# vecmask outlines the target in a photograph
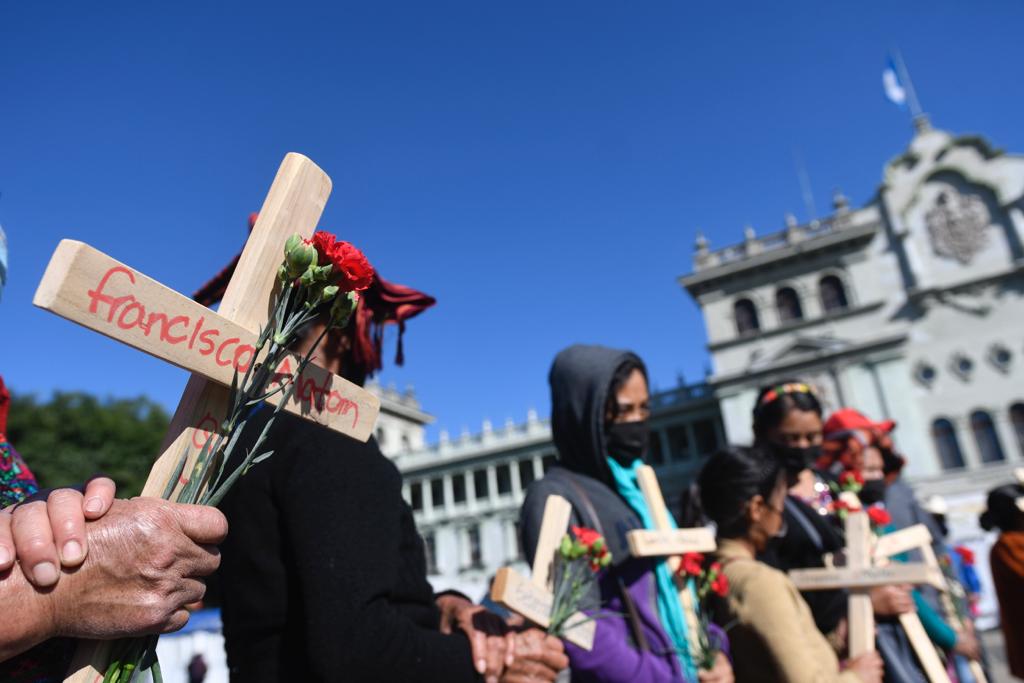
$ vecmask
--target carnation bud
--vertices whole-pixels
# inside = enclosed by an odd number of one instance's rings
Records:
[[[570,558],[572,547],[572,542],[567,533],[562,538],[560,545],[559,551],[561,555],[566,558]]]
[[[605,547],[605,543],[603,538],[598,538],[592,543],[591,547],[593,552],[600,554],[604,547]]]
[[[317,253],[315,247],[311,244],[302,239],[299,235],[295,234],[286,241],[285,254],[285,261],[288,271],[289,276],[293,278],[303,275],[310,266],[317,264]]]
[[[333,265],[329,262],[326,266],[313,267],[315,281],[320,282],[326,282],[333,269]]]
[[[325,302],[331,301],[337,294],[340,288],[336,285],[329,285],[324,287],[321,298]]]
[[[282,264],[278,270],[277,276],[279,280],[283,283],[287,283],[291,279],[289,276],[288,270],[286,266]]]
[[[612,559],[612,555],[610,553],[602,556],[599,561],[601,568],[607,568],[611,563]]]
[[[585,546],[578,540],[573,543],[573,560],[584,556],[587,551]]]
[[[347,325],[358,304],[359,296],[356,292],[348,292],[341,296],[336,296],[331,307],[331,327],[343,328]]]
[[[314,284],[315,278],[315,273],[316,267],[311,267],[301,274],[300,282],[303,286],[310,287]]]

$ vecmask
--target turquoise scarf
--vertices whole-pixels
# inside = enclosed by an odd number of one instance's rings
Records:
[[[696,667],[689,649],[687,622],[680,602],[673,574],[665,559],[656,562],[655,573],[657,588],[657,601],[660,619],[662,625],[674,646],[687,680],[696,681],[698,677]],[[630,467],[625,467],[609,457],[607,461],[612,473],[618,493],[623,496],[640,518],[645,528],[654,529],[653,518],[637,482],[636,471],[644,463],[639,459],[635,460]],[[669,512],[669,523],[676,529],[676,522]]]

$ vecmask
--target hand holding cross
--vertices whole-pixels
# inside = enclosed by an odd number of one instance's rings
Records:
[[[34,299],[35,304],[193,372],[170,425],[164,450],[151,471],[142,495],[157,496],[175,486],[168,486],[187,452],[193,461],[208,438],[220,429],[228,408],[229,384],[236,371],[243,372],[255,358],[252,341],[268,320],[284,244],[293,233],[308,239],[315,229],[332,185],[327,175],[305,156],[289,153],[281,165],[216,314],[84,244],[65,240],[56,249]],[[379,399],[343,379],[311,365],[295,380],[297,389],[286,409],[364,441],[370,436],[379,410]],[[68,681],[90,683],[103,679],[99,670],[108,659],[108,643],[87,643],[79,647]],[[294,359],[286,360],[275,372],[288,377]]]

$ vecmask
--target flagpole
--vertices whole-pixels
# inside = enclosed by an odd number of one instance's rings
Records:
[[[912,119],[916,122],[925,116],[917,96],[916,92],[901,53],[898,49],[894,49],[893,53],[900,80],[905,84],[908,100],[908,105],[912,115]]]

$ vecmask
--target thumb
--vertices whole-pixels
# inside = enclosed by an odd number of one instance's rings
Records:
[[[228,533],[228,524],[225,516],[217,509],[212,506],[184,504],[172,504],[172,511],[183,533],[196,543],[201,545],[218,544],[222,542]]]

